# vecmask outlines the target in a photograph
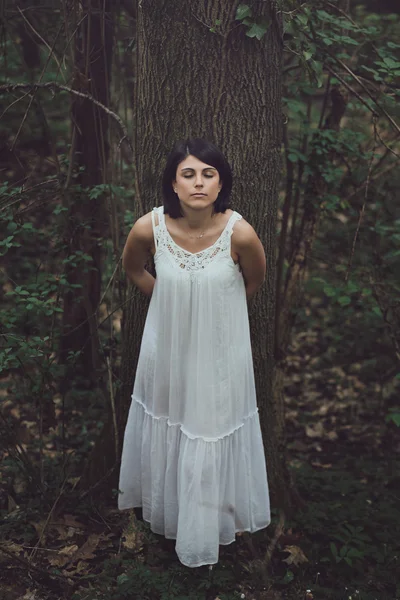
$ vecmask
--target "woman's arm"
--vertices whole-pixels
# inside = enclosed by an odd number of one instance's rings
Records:
[[[236,223],[233,230],[232,237],[232,248],[238,255],[241,269],[245,284],[246,294],[248,302],[253,297],[262,284],[265,278],[266,268],[266,260],[263,246],[252,226],[246,220],[242,219]]]
[[[126,272],[128,278],[147,296],[151,296],[155,283],[155,279],[149,272],[145,270],[145,266],[154,243],[151,218],[151,213],[148,213],[136,221],[129,234],[123,251],[122,260],[122,265]]]

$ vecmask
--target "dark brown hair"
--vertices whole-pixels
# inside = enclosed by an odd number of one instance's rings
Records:
[[[230,201],[230,195],[232,187],[232,171],[230,166],[224,155],[215,145],[208,141],[198,138],[178,141],[168,156],[162,179],[162,190],[164,202],[164,212],[174,218],[178,218],[183,216],[178,196],[173,190],[172,183],[176,178],[176,174],[178,166],[187,156],[191,155],[203,162],[217,169],[222,185],[222,187],[217,199],[214,204],[214,211],[223,213],[229,207]]]

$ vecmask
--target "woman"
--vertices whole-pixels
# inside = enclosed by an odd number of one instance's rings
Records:
[[[232,182],[231,170],[224,156],[213,144],[198,138],[178,143],[169,155],[163,177],[164,204],[139,219],[129,233],[123,254],[123,265],[129,278],[151,300],[144,331],[129,416],[126,428],[121,462],[119,508],[143,507],[143,516],[154,532],[176,540],[176,551],[181,563],[191,567],[217,563],[219,545],[234,542],[236,532],[259,530],[270,523],[268,488],[264,455],[256,402],[247,308],[247,304],[265,279],[265,257],[263,247],[253,228],[237,213],[228,208]],[[156,268],[156,280],[145,268],[149,253],[153,254]]]

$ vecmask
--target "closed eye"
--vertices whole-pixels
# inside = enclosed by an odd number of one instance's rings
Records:
[[[212,178],[215,176],[212,174],[204,174],[204,177],[208,178]],[[191,174],[187,175],[183,175],[184,178],[189,178],[193,177],[194,174]]]

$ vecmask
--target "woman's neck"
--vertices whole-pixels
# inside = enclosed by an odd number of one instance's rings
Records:
[[[187,228],[194,231],[203,230],[211,225],[213,221],[214,210],[212,206],[208,207],[203,210],[192,210],[185,207],[181,206],[184,221]]]

